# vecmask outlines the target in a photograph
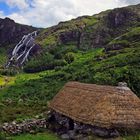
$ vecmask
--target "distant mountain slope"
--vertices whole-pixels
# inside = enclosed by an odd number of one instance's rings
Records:
[[[140,3],[139,5],[126,7],[122,8],[118,8],[113,10],[109,10],[96,15],[90,16],[85,16],[65,22],[62,22],[55,26],[46,29],[42,31],[42,32],[38,38],[38,42],[43,46],[49,47],[48,46],[56,45],[65,44],[73,42],[76,43],[77,47],[84,49],[100,47],[102,47],[108,43],[114,38],[122,34],[123,33],[127,32],[130,27],[140,26]]]

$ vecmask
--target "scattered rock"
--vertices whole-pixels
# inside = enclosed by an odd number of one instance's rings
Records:
[[[69,140],[70,138],[68,134],[64,134],[60,136],[62,137],[60,138],[64,139]]]
[[[2,127],[1,125],[1,129],[5,132],[9,134],[10,134],[14,135],[19,134],[26,132],[34,134],[35,133],[41,130],[42,129],[46,129],[48,125],[48,123],[46,119],[44,118],[42,119],[36,119],[23,121],[22,123],[18,123],[14,121],[11,123],[4,123]]]

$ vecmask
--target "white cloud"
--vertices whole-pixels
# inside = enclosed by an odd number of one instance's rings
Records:
[[[5,2],[11,7],[17,7],[20,9],[19,12],[13,13],[7,16],[13,19],[17,22],[27,24],[33,25],[35,26],[46,27],[54,25],[61,21],[69,20],[69,19],[84,15],[92,15],[101,11],[118,7],[122,6],[127,5],[132,1],[130,0],[0,0]],[[138,0],[134,0],[133,4],[134,3],[137,3]],[[1,13],[0,15],[1,17]]]
[[[25,17],[21,14],[17,13],[13,13],[8,16],[8,17],[15,20],[15,21],[19,23],[24,24],[30,25],[30,21]]]

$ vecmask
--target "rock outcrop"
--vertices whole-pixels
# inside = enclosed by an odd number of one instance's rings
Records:
[[[4,19],[0,19],[0,47],[5,47],[5,46],[14,44],[18,43],[18,42],[24,35],[34,31],[35,30],[37,29],[31,26],[23,25],[13,22],[15,21],[13,20],[9,19],[11,18],[6,18]]]
[[[137,16],[134,12],[129,9],[125,8],[121,8],[123,9],[116,9],[110,12],[107,17],[106,16],[108,26],[112,28],[115,28],[126,25],[129,23],[131,23],[136,20],[137,20]]]
[[[4,123],[0,128],[0,130],[8,134],[12,135],[16,135],[24,133],[35,133],[41,130],[42,129],[46,129],[48,127],[48,123],[46,119],[44,118],[42,119],[35,119],[23,121],[24,122],[20,123],[14,121],[11,123]]]

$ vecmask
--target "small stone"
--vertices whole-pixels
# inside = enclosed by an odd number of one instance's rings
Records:
[[[69,132],[68,130],[68,134],[70,138],[74,138],[75,136],[75,131],[74,130],[70,130]]]
[[[11,123],[14,125],[16,125],[16,122],[14,121]]]
[[[35,118],[38,119],[41,117],[38,115],[36,115]]]
[[[35,134],[35,132],[36,131],[32,130],[31,129],[30,134]]]
[[[64,134],[60,136],[62,137],[60,138],[64,139],[69,140],[70,138],[68,134]]]
[[[19,103],[23,103],[23,99],[19,99],[18,101]]]

